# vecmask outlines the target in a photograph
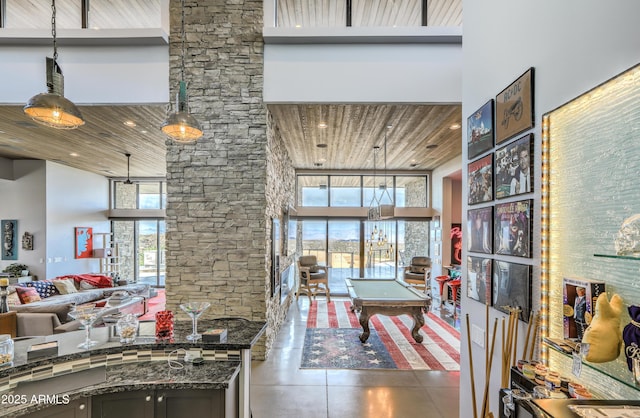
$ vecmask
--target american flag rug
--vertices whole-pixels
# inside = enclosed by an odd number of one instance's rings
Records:
[[[411,335],[414,320],[407,315],[394,316],[374,315],[370,318],[371,335],[365,344],[361,343],[358,337],[362,331],[357,314],[350,311],[351,303],[347,300],[334,300],[328,303],[324,300],[313,301],[309,310],[305,339],[302,357],[301,368],[327,368],[366,369],[373,368],[415,370],[459,371],[460,353],[460,332],[429,311],[425,316],[425,324],[420,331],[424,338],[423,343],[416,343]]]

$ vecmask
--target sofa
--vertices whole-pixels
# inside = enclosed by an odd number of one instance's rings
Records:
[[[27,282],[9,286],[8,302],[10,311],[17,312],[16,325],[16,337],[43,335],[48,335],[75,330],[79,328],[79,323],[68,316],[69,311],[75,306],[87,303],[105,304],[107,300],[115,291],[126,292],[133,296],[148,296],[150,289],[149,284],[136,283],[119,286],[108,276],[96,274],[84,274],[62,276],[49,280]],[[118,308],[105,309],[104,315],[116,313]],[[65,287],[69,292],[60,292]],[[60,285],[63,280],[65,286]]]

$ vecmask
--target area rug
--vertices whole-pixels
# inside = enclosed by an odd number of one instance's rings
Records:
[[[330,336],[336,344],[340,338],[351,338],[349,350],[359,354],[361,350],[365,355],[368,348],[361,343],[358,337],[362,331],[357,315],[350,310],[351,304],[348,300],[343,301],[335,300],[331,302],[314,301],[309,310],[301,367],[308,368],[382,368],[410,370],[460,371],[460,332],[432,313],[425,315],[425,324],[420,331],[424,338],[423,343],[416,343],[411,335],[413,320],[407,315],[393,316],[375,315],[370,318],[371,335],[367,341],[371,343],[376,355],[384,356],[383,350],[376,344],[376,339],[380,341],[392,360],[393,364],[360,361],[356,367],[350,363],[350,358],[340,362],[340,350],[326,344],[314,345],[315,338]],[[359,351],[352,347],[361,347]],[[343,333],[347,329],[350,333]]]

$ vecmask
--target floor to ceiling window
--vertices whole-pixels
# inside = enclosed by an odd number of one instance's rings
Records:
[[[165,287],[165,247],[166,225],[164,219],[157,211],[166,207],[166,196],[165,183],[161,181],[147,180],[130,183],[122,181],[112,181],[112,232],[119,249],[119,274],[121,278],[134,282],[146,283],[156,287]],[[125,208],[128,212],[118,212]]]

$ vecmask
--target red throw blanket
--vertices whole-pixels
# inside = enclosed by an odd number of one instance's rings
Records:
[[[67,275],[59,278],[71,278],[79,285],[80,281],[84,281],[98,288],[106,288],[113,287],[113,282],[111,277],[97,274],[80,274],[78,275]]]

